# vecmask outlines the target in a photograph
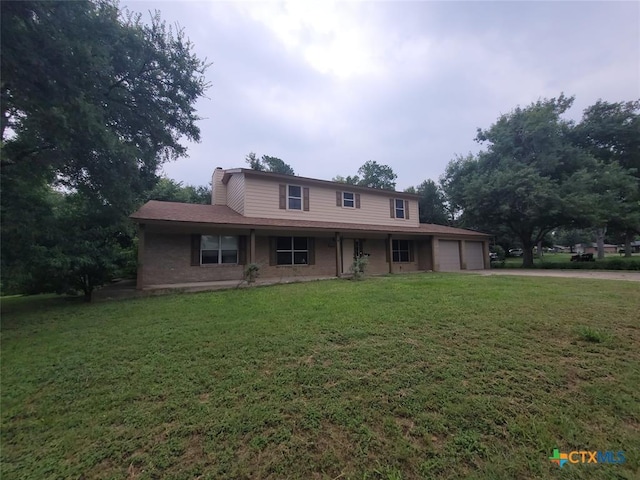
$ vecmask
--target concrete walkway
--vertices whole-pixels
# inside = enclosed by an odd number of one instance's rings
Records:
[[[524,276],[549,277],[568,278],[580,278],[604,280],[620,280],[640,282],[640,271],[621,271],[599,270],[562,270],[540,269],[492,269],[494,270],[468,271],[466,273],[481,275],[501,275]]]
[[[282,277],[262,279],[258,278],[253,285],[249,285],[246,281],[234,280],[226,281],[162,284],[148,285],[142,290],[136,290],[135,280],[124,280],[104,287],[95,291],[93,296],[95,301],[131,298],[182,292],[196,292],[220,290],[279,284],[284,284],[332,279],[338,278],[331,276],[297,276],[295,277]]]

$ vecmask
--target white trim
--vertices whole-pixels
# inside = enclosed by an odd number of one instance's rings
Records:
[[[342,191],[342,207],[345,208],[355,209],[356,207],[356,194],[353,192]],[[354,204],[351,206],[345,205],[346,200],[350,201]],[[344,195],[348,194],[352,196],[351,200],[346,199]]]
[[[304,205],[303,206],[304,192],[302,185],[288,184],[286,186],[286,204],[287,210],[303,211]],[[296,187],[300,189],[300,197],[290,196],[290,187]],[[300,199],[300,208],[290,208],[290,199]]]
[[[394,198],[394,218],[399,219],[406,220],[405,204],[405,200],[403,199],[398,198]],[[402,207],[398,209],[398,202],[402,202]],[[402,211],[402,215],[400,218],[398,215],[398,211],[400,210]]]

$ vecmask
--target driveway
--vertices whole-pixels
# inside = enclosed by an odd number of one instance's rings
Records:
[[[494,270],[471,271],[467,272],[483,275],[504,275],[527,276],[550,277],[595,279],[606,280],[623,280],[640,282],[640,271],[605,271],[573,270],[529,269],[492,269]]]

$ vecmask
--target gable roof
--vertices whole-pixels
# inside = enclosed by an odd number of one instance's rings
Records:
[[[241,227],[248,228],[255,227],[263,229],[276,228],[307,229],[333,231],[359,231],[377,233],[397,233],[427,235],[489,237],[490,235],[469,230],[433,224],[421,224],[417,227],[361,224],[354,224],[342,222],[333,222],[302,220],[246,217],[236,212],[227,206],[178,203],[151,200],[129,217],[138,223],[157,223],[164,224],[175,223],[189,225],[217,225],[231,227]]]
[[[224,174],[222,180],[223,184],[227,184],[232,175],[237,174],[243,174],[247,176],[260,177],[279,181],[289,183],[309,185],[318,185],[343,191],[349,191],[358,192],[388,196],[392,195],[399,198],[416,199],[421,195],[404,192],[353,185],[345,183],[316,179],[305,177],[253,170],[254,169],[237,168],[224,170]]]

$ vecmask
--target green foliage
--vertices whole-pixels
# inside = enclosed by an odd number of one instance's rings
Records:
[[[364,255],[358,255],[353,261],[350,270],[352,273],[352,278],[355,280],[362,280],[364,277],[366,268],[369,262],[368,257]]]
[[[372,188],[394,190],[396,185],[395,181],[397,177],[390,166],[379,164],[375,161],[370,160],[361,166],[358,171],[360,178],[357,185]]]
[[[160,20],[157,12],[146,25],[139,15],[123,14],[112,0],[78,1],[26,1],[1,3],[1,129],[2,151],[1,165],[2,203],[2,287],[12,291],[61,291],[80,288],[88,297],[94,287],[116,275],[124,258],[132,259],[133,241],[126,217],[157,181],[156,172],[162,163],[182,156],[187,152],[180,139],[200,140],[194,104],[208,86],[203,75],[208,65],[196,57],[192,46],[181,30],[175,31]]]
[[[192,53],[192,46],[181,31],[174,32],[155,14],[147,25],[136,15],[123,16],[114,1],[98,1],[2,2],[2,111],[3,171],[24,164],[46,172],[49,180],[79,191],[106,199],[110,203],[126,209],[135,202],[137,193],[153,185],[157,168],[165,161],[183,156],[187,150],[180,144],[181,138],[200,140],[194,105],[208,87],[203,75],[207,65]]]
[[[533,263],[532,248],[548,234],[560,226],[575,227],[604,224],[606,218],[612,218],[628,208],[623,200],[632,192],[633,182],[628,171],[615,164],[607,164],[596,160],[590,152],[574,140],[574,124],[563,119],[562,115],[572,105],[573,99],[562,95],[556,99],[545,99],[503,115],[487,130],[478,129],[477,142],[488,143],[487,149],[474,156],[460,157],[449,163],[442,181],[449,202],[463,225],[489,231],[507,228],[517,237],[524,251],[523,264],[530,267]]]
[[[602,343],[609,339],[609,335],[597,329],[587,326],[583,326],[578,329],[578,332],[581,338],[582,339],[588,342],[595,343]]]
[[[260,267],[259,263],[250,263],[244,268],[243,275],[244,279],[247,283],[251,284],[255,282],[259,275]]]
[[[146,194],[146,200],[156,200],[177,202],[197,204],[211,204],[211,188],[203,186],[195,186],[189,185],[183,186],[182,182],[177,182],[169,178],[161,177],[152,190]]]
[[[420,195],[419,204],[419,217],[420,223],[427,223],[443,225],[448,225],[451,223],[449,213],[447,208],[445,195],[441,188],[431,180],[429,179],[422,182],[417,188],[415,192]]]
[[[393,171],[391,167],[387,165],[381,165],[374,161],[368,161],[360,167],[358,171],[358,175],[344,177],[339,175],[333,178],[333,181],[347,184],[379,189],[394,190],[395,188],[397,175]]]
[[[246,156],[246,163],[248,163],[251,169],[255,170],[288,175],[295,175],[293,168],[282,160],[276,157],[263,155],[259,160],[253,151]]]

